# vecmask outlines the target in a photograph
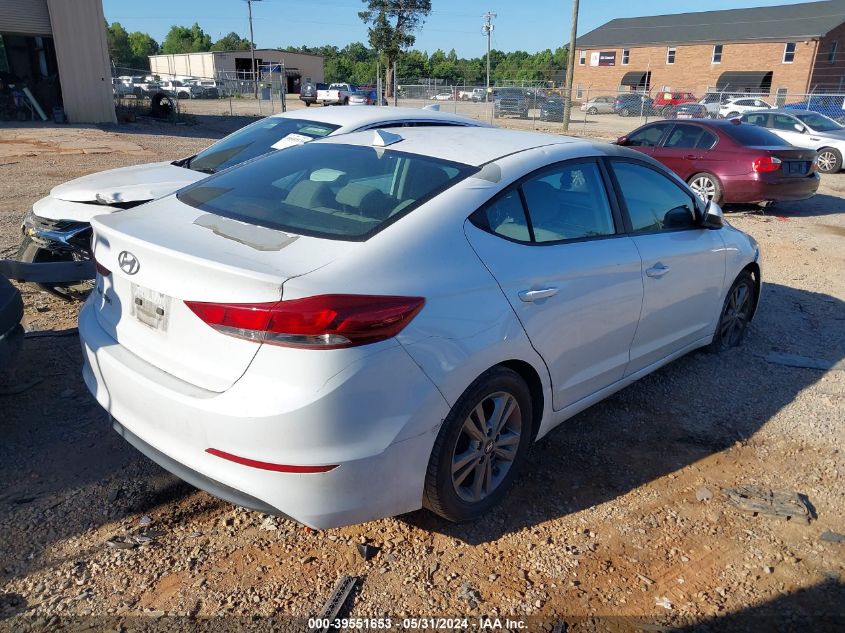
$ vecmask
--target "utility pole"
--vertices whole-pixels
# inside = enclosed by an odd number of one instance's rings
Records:
[[[253,31],[252,2],[257,2],[262,0],[246,0],[248,7],[250,38],[251,65],[254,88],[254,97],[258,99],[258,76],[255,59],[255,51]]]
[[[569,128],[570,117],[571,113],[573,77],[575,63],[578,15],[579,9],[579,0],[573,0],[570,41],[567,59],[566,82],[566,87],[564,91],[564,104],[563,131],[567,132]]]
[[[486,81],[485,103],[489,99],[490,85],[490,64],[491,42],[491,36],[495,27],[492,23],[492,19],[497,17],[497,13],[488,11],[481,16],[486,20],[482,28],[482,33],[486,34],[487,38]]]

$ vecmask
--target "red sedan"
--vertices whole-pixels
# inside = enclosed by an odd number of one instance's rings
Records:
[[[663,121],[647,124],[618,139],[617,144],[632,148],[651,156],[679,175],[704,200],[712,199],[719,203],[765,203],[774,201],[807,199],[816,193],[820,180],[815,168],[815,152],[794,147],[779,137],[761,127],[741,123],[737,120],[693,120],[689,121]]]

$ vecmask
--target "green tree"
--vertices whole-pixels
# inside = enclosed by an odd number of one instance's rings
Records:
[[[415,34],[431,11],[431,0],[362,0],[367,8],[359,13],[359,17],[369,26],[368,30],[369,44],[382,54],[386,63],[386,95],[392,97],[392,84],[389,80],[390,69],[402,51],[411,47],[415,42],[416,38]]]
[[[107,43],[110,57],[115,66],[131,67],[132,63],[132,51],[129,39],[129,35],[123,26],[119,22],[115,22],[110,25],[106,24],[106,29]]]
[[[236,32],[230,32],[215,42],[211,47],[211,51],[246,51],[250,50],[250,41],[241,37]]]
[[[170,54],[200,52],[206,52],[210,50],[212,44],[210,36],[204,32],[198,23],[194,23],[190,28],[176,25],[172,26],[165,38],[161,46],[161,52],[164,54]]]
[[[139,69],[149,69],[149,56],[157,54],[160,48],[158,42],[146,33],[136,31],[129,34],[129,41],[132,57],[132,67]]]

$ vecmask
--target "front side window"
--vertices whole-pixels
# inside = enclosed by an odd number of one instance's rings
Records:
[[[775,129],[785,131],[795,131],[795,125],[799,124],[796,119],[790,116],[779,114],[773,115],[772,127]]]
[[[676,49],[671,47],[667,49],[667,54],[666,63],[669,64],[675,64]]]
[[[670,148],[685,148],[708,149],[712,148],[717,139],[714,135],[700,126],[687,124],[677,124],[672,130],[665,142],[663,147]]]
[[[623,65],[627,65],[629,64],[630,56],[630,50],[628,49],[622,49],[621,64]]]
[[[611,211],[599,168],[595,163],[574,163],[550,169],[523,183],[522,188],[534,235],[534,241],[540,243],[612,235],[615,231]]]
[[[816,113],[809,114],[796,115],[796,118],[813,130],[819,132],[827,132],[843,130],[843,126],[831,119],[823,115]]]
[[[693,197],[668,178],[654,170],[638,164],[613,160],[613,170],[619,185],[619,190],[629,214],[633,232],[650,232],[697,228],[695,205]]]
[[[656,147],[664,133],[668,128],[670,124],[666,123],[657,123],[643,128],[631,134],[627,139],[626,146],[649,147]]]
[[[477,168],[462,164],[388,149],[329,143],[307,143],[269,154],[234,169],[210,177],[180,191],[176,196],[184,203],[199,209],[243,222],[303,235],[349,241],[365,240],[430,198],[475,172]]]
[[[794,61],[796,49],[796,45],[793,41],[785,44],[783,59],[783,63],[791,63]]]
[[[713,46],[712,58],[711,62],[714,64],[720,64],[722,59],[723,45],[721,44],[717,44]]]
[[[260,120],[228,136],[200,152],[183,166],[206,173],[214,173],[272,151],[273,146],[290,134],[300,135],[312,139],[324,137],[336,130],[339,126],[326,123],[279,117],[270,117]]]

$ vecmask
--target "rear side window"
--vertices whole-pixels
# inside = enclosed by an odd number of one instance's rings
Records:
[[[350,241],[365,240],[417,206],[477,170],[471,166],[388,149],[327,143],[309,143],[269,154],[232,170],[211,177],[180,191],[176,196],[184,203],[208,212],[246,222],[303,235]]]
[[[480,228],[508,239],[539,244],[615,235],[615,226],[605,187],[598,166],[592,162],[574,162],[561,164],[540,172],[499,196],[471,216],[470,221]]]
[[[697,227],[695,205],[692,197],[667,177],[654,170],[639,164],[617,161],[613,161],[613,168],[619,187],[620,192],[627,208],[633,232],[651,232],[693,228]]]
[[[716,136],[704,128],[699,126],[683,124],[679,124],[674,127],[665,142],[663,147],[670,148],[684,148],[709,149],[714,146],[717,140]]]
[[[555,168],[523,183],[522,187],[536,243],[612,235],[615,231],[612,214],[599,170],[595,163],[575,163]]]
[[[786,147],[791,144],[765,129],[756,125],[738,124],[740,125],[726,125],[721,128],[726,134],[742,145],[746,146],[769,147]]]
[[[751,113],[743,116],[741,120],[745,123],[762,127],[768,127],[768,122],[769,114],[764,114]]]

